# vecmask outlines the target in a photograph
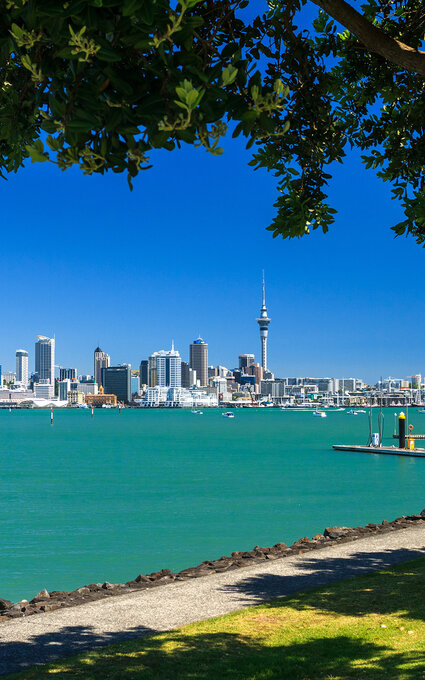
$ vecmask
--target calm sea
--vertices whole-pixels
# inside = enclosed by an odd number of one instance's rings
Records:
[[[55,411],[53,427],[47,410],[0,412],[0,596],[14,600],[35,595],[41,588],[70,590],[91,582],[122,582],[164,567],[177,570],[239,550],[293,540],[320,532],[328,525],[360,525],[419,511],[425,506],[425,460],[332,451],[331,443],[365,443],[368,435],[368,415],[350,416],[343,412],[329,413],[325,420],[311,414],[270,409],[240,409],[233,420],[223,418],[221,410],[205,410],[202,416],[179,410],[96,410],[93,419],[89,410]],[[425,416],[410,408],[409,417],[417,432],[425,432]],[[385,435],[392,436],[395,408],[385,410]]]

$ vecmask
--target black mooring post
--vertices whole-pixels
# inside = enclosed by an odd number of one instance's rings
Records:
[[[404,449],[406,445],[405,435],[405,431],[406,423],[405,415],[402,411],[399,415],[398,421],[399,427],[399,448]]]

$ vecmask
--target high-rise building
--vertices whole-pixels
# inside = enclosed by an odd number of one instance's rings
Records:
[[[196,371],[197,380],[199,380],[199,385],[203,387],[208,385],[208,344],[204,342],[202,338],[198,337],[190,346],[190,367]]]
[[[139,377],[140,385],[144,385],[149,386],[149,361],[147,360],[142,360],[140,364],[139,373]]]
[[[35,344],[35,372],[37,374],[40,381],[47,380],[50,385],[54,383],[55,351],[55,339],[52,339],[45,336],[37,336],[37,341]]]
[[[124,365],[113,367],[103,367],[101,378],[105,393],[117,395],[116,396],[118,400],[127,403],[131,401],[131,366],[127,364],[122,364]]]
[[[28,352],[21,349],[16,351],[16,378],[17,382],[22,383],[26,387],[28,383]]]
[[[243,355],[239,355],[239,369],[246,369],[249,365],[254,364],[255,360],[255,358],[254,354],[241,354]]]
[[[149,387],[155,387],[157,384],[157,375],[156,358],[159,352],[155,352],[148,358],[148,383],[147,383]]]
[[[268,370],[267,369],[267,349],[268,329],[271,319],[268,317],[266,304],[265,301],[265,291],[264,270],[263,272],[262,295],[262,306],[260,310],[260,318],[256,318],[260,328],[260,335],[262,347],[262,360],[261,364],[264,371]]]
[[[0,365],[0,389],[2,388],[3,382],[2,369],[2,365]]]
[[[59,372],[59,381],[68,380],[74,381],[77,380],[77,369],[75,368],[70,368],[60,367]]]
[[[156,360],[157,386],[164,387],[181,387],[181,358],[179,352],[174,349],[174,342],[170,351],[161,351],[156,354]]]
[[[102,378],[102,369],[110,367],[110,356],[106,353],[102,351],[100,347],[97,347],[94,352],[94,380],[100,387]]]
[[[246,369],[246,374],[255,376],[255,383],[256,385],[260,385],[260,384],[263,379],[263,368],[257,363],[251,363]]]

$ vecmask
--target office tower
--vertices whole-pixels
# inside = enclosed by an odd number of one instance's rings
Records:
[[[2,365],[0,365],[0,389],[1,389],[3,384],[2,369]]]
[[[267,314],[267,309],[265,301],[265,291],[264,270],[263,273],[262,296],[262,306],[260,312],[260,318],[256,318],[260,328],[260,335],[262,347],[262,360],[261,364],[264,371],[268,370],[267,369],[267,350],[268,328],[271,320]]]
[[[156,358],[159,352],[155,352],[148,358],[148,387],[155,387],[157,384],[157,375]]]
[[[131,366],[127,364],[122,364],[124,365],[113,367],[103,367],[101,378],[105,393],[117,395],[116,396],[118,400],[127,403],[131,401]]]
[[[149,386],[149,361],[147,360],[142,360],[140,364],[139,373],[139,377],[140,385],[144,385]]]
[[[60,401],[67,401],[68,396],[68,392],[70,391],[71,380],[67,378],[63,379],[58,381],[58,397]]]
[[[16,351],[16,381],[23,384],[26,387],[28,383],[28,352],[21,349]]]
[[[243,355],[239,355],[239,369],[245,370],[247,367],[255,362],[255,359],[254,354],[241,354]]]
[[[163,387],[181,387],[181,358],[179,352],[174,349],[174,342],[170,351],[162,351],[156,353],[156,385]]]
[[[131,378],[131,392],[132,396],[136,395],[138,396],[140,392],[139,375],[132,375]]]
[[[37,374],[40,381],[47,380],[49,384],[54,384],[55,340],[44,336],[37,336],[37,341],[35,344],[35,372]]]
[[[203,341],[203,339],[199,337],[190,346],[190,367],[196,371],[197,378],[201,387],[208,385],[208,344]]]
[[[59,372],[59,379],[60,381],[67,380],[67,379],[73,381],[77,380],[77,369],[75,368],[68,368],[60,367]]]
[[[97,347],[94,352],[94,380],[100,387],[102,378],[102,369],[110,367],[110,356],[106,353],[102,351],[100,347]]]

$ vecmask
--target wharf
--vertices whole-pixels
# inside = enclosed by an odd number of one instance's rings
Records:
[[[413,449],[404,449],[392,446],[383,446],[379,447],[356,445],[346,445],[342,444],[340,445],[333,445],[333,449],[344,451],[371,453],[378,454],[397,455],[405,457],[421,457],[425,458],[425,449],[421,448]]]

